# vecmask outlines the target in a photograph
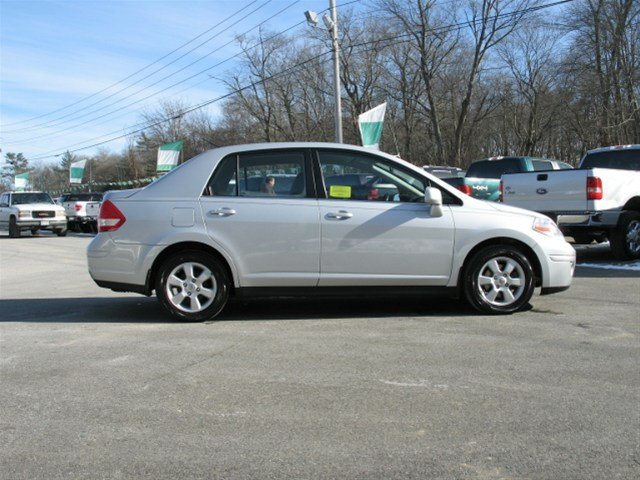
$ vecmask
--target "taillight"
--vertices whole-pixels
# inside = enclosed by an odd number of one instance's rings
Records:
[[[463,193],[467,195],[471,195],[472,194],[472,190],[470,186],[468,185],[464,185],[458,185],[457,188],[459,190]]]
[[[98,232],[104,232],[115,231],[121,227],[125,223],[126,219],[122,213],[109,199],[101,203],[98,219]]]
[[[503,202],[503,184],[502,180],[500,180],[498,190],[499,188],[499,197],[498,201],[501,202]]]
[[[82,209],[82,205],[80,203],[76,203],[75,206],[75,211],[78,212]]]
[[[379,198],[379,190],[374,188],[374,189],[369,189],[368,200],[378,200]]]
[[[602,182],[601,178],[597,177],[587,177],[586,194],[587,192],[587,200],[601,200],[603,197],[603,191]]]

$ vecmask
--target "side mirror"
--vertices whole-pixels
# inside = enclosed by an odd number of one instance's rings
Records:
[[[443,204],[442,193],[439,189],[432,187],[427,187],[425,191],[424,202],[432,207],[430,211],[432,217],[441,217],[443,214],[442,206]]]

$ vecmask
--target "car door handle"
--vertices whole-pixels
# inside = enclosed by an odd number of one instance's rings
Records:
[[[336,212],[330,212],[326,214],[326,218],[328,219],[343,220],[349,219],[353,217],[353,213],[343,210]]]
[[[208,214],[210,216],[226,217],[231,216],[236,214],[236,210],[229,208],[223,207],[225,208],[221,208],[209,211]]]

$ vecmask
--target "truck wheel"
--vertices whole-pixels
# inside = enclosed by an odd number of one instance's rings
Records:
[[[14,238],[19,238],[21,235],[21,231],[17,224],[16,218],[11,216],[9,224],[9,237]]]
[[[161,266],[156,279],[156,294],[161,305],[175,318],[181,321],[194,322],[204,321],[216,317],[224,308],[228,300],[231,288],[231,284],[225,269],[217,259],[209,254],[197,251],[180,252],[166,260]]]
[[[629,259],[640,259],[640,212],[628,211],[621,214],[618,224],[612,232],[610,240],[611,247],[614,257],[622,260]]]
[[[468,302],[477,310],[483,313],[496,314],[509,314],[517,311],[529,302],[534,292],[534,273],[530,262],[526,256],[516,247],[505,245],[496,245],[484,248],[475,254],[470,260],[464,274],[463,281],[463,289]]]
[[[38,234],[39,230],[38,228],[31,228],[31,232],[33,236],[36,236]]]
[[[56,235],[60,237],[62,237],[66,236],[68,231],[66,228],[61,228],[63,229],[59,229],[55,230]]]

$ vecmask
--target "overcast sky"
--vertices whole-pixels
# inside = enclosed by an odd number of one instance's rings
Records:
[[[320,11],[328,7],[328,0],[33,0],[0,0],[0,146],[3,155],[8,152],[23,152],[27,158],[42,158],[45,163],[58,161],[53,155],[103,141],[131,131],[133,126],[140,123],[142,110],[157,108],[160,100],[174,99],[192,106],[227,92],[220,82],[210,78],[231,70],[231,62],[212,68],[216,64],[237,53],[237,46],[229,41],[275,15],[266,25],[270,30],[280,31],[304,21],[304,10]],[[224,23],[163,60],[122,82],[126,78],[223,21]],[[198,49],[146,79],[144,78],[208,39],[215,36]],[[125,140],[117,140],[102,146],[118,153],[125,144]],[[163,92],[157,93],[208,68],[210,70]],[[93,154],[96,147],[76,153]],[[207,110],[216,116],[216,104]],[[338,7],[349,0],[337,0]],[[305,32],[302,24],[296,31]]]

